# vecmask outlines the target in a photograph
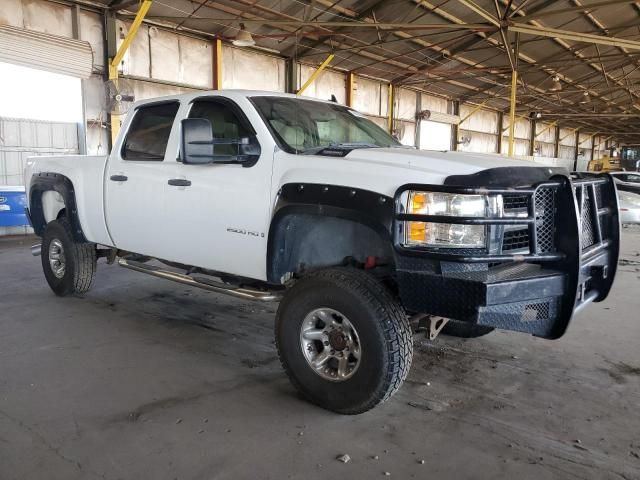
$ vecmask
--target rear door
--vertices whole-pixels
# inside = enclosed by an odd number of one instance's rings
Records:
[[[108,163],[105,179],[105,214],[110,235],[118,248],[137,253],[153,256],[160,256],[164,250],[165,236],[163,207],[165,190],[170,169],[175,161],[175,151],[172,158],[167,158],[167,148],[180,102],[174,100],[143,105],[136,109],[130,122],[125,126],[126,134],[115,146]]]

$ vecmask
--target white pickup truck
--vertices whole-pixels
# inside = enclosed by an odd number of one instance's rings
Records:
[[[592,301],[603,301],[612,286],[617,263],[620,232],[615,184],[609,176],[573,175],[566,171],[490,155],[415,150],[404,146],[357,111],[339,104],[276,93],[249,91],[215,91],[141,101],[134,105],[109,156],[31,157],[26,168],[29,219],[43,243],[32,250],[41,256],[46,281],[58,296],[89,291],[99,258],[145,273],[221,293],[262,301],[279,301],[275,331],[280,360],[294,385],[311,401],[332,411],[349,414],[364,412],[390,397],[407,377],[412,357],[412,332],[408,318],[421,316],[433,338],[445,324],[452,334],[476,336],[496,328],[519,331],[550,339],[561,337],[574,313]]]

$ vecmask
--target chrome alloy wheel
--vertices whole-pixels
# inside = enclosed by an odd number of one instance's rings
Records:
[[[64,250],[62,243],[59,239],[55,238],[50,242],[48,254],[49,256],[49,261],[51,269],[56,278],[60,279],[64,277],[66,269],[66,260]]]
[[[358,335],[355,329],[348,319],[342,313],[330,308],[319,308],[310,312],[303,321],[300,333],[300,344],[304,355],[309,365],[318,375],[327,380],[337,382],[347,380],[356,372],[361,360],[361,347]]]

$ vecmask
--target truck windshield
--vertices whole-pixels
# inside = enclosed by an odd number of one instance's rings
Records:
[[[319,154],[325,149],[342,149],[393,147],[400,147],[401,144],[381,128],[358,112],[349,108],[336,104],[316,101],[284,97],[259,96],[250,98],[282,147],[291,153],[306,154]]]

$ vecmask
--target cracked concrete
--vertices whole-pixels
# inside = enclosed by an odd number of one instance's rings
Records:
[[[389,474],[396,478],[616,479],[640,479],[640,304],[639,287],[640,229],[625,229],[620,272],[611,297],[575,318],[566,336],[554,342],[508,332],[496,332],[475,341],[441,337],[432,343],[417,335],[415,360],[407,383],[393,399],[370,413],[354,417],[336,416],[300,400],[281,370],[273,343],[273,306],[247,303],[195,290],[100,263],[95,288],[83,297],[58,299],[47,288],[38,263],[27,251],[33,238],[0,239],[0,479],[203,479],[368,478]],[[346,465],[334,459],[346,452],[352,459]]]

